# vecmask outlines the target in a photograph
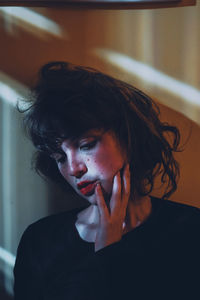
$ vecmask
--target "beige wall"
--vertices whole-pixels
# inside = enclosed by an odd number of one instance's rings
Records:
[[[181,8],[126,11],[102,10],[73,10],[37,8],[31,10],[55,22],[54,27],[47,26],[47,30],[42,30],[35,26],[11,16],[0,10],[0,64],[1,68],[0,81],[15,89],[23,94],[24,87],[32,85],[39,67],[46,62],[54,60],[64,60],[97,68],[108,73],[131,83],[149,94],[158,101],[161,111],[161,120],[170,122],[179,127],[182,135],[182,144],[186,141],[191,129],[191,134],[184,151],[176,155],[181,167],[181,176],[177,191],[172,197],[172,200],[200,207],[199,187],[200,183],[200,125],[200,55],[200,4],[198,0],[197,6]],[[31,171],[30,164],[33,148],[23,135],[20,125],[21,117],[8,102],[2,87],[0,85],[0,135],[1,143],[0,158],[1,166],[0,175],[2,179],[0,186],[0,246],[14,255],[21,235],[27,225],[41,217],[65,209],[85,204],[64,194],[53,186],[47,185]],[[0,258],[0,269],[6,267],[5,273],[12,278],[12,265],[6,265]],[[12,285],[9,280],[6,288],[12,290]],[[159,196],[162,190],[154,190],[154,194]],[[142,66],[150,68],[142,72]],[[180,85],[176,93],[174,85]],[[40,25],[42,21],[36,21],[36,25]],[[17,12],[17,8],[12,8],[13,12]],[[128,65],[123,61],[129,59]],[[8,99],[12,98],[9,93]],[[34,18],[29,17],[33,22]]]
[[[200,207],[199,187],[200,177],[200,162],[199,158],[200,146],[199,138],[200,134],[200,118],[199,103],[194,105],[190,101],[190,96],[185,97],[175,94],[170,90],[171,86],[160,87],[158,82],[152,83],[137,75],[137,69],[128,71],[120,60],[112,61],[108,59],[108,55],[119,54],[151,67],[156,70],[196,89],[198,94],[199,86],[200,70],[199,66],[200,38],[199,32],[200,24],[200,4],[195,7],[164,9],[125,11],[103,10],[71,10],[39,8],[33,10],[55,22],[61,31],[58,36],[51,29],[48,33],[18,19],[1,12],[0,21],[0,40],[1,48],[0,59],[1,71],[12,79],[27,86],[32,84],[41,65],[52,60],[66,60],[78,64],[88,65],[99,69],[131,83],[159,100],[163,120],[169,120],[180,127],[184,142],[192,123],[192,133],[183,153],[176,154],[181,166],[181,177],[177,191],[171,199]],[[31,222],[38,218],[61,209],[68,209],[79,204],[73,199],[71,202],[63,201],[63,195],[56,191],[55,199],[49,201],[49,193],[41,187],[41,182],[36,180],[33,173],[29,172],[30,166],[27,159],[23,167],[25,172],[21,172],[22,165],[21,160],[16,155],[15,160],[16,172],[21,170],[20,174],[29,174],[29,185],[24,186],[24,199],[21,192],[15,193],[17,200],[10,199],[10,211],[14,211],[13,226],[17,240],[24,228]],[[29,144],[23,141],[23,153],[27,148],[29,158],[32,150]],[[34,191],[35,199],[44,199],[44,202],[34,201],[33,197],[27,198],[30,191]],[[23,214],[24,209],[30,206],[33,213]],[[15,249],[17,242],[11,238],[12,242],[11,249]],[[20,150],[17,136],[15,142],[11,138],[11,146],[14,142]],[[195,123],[186,118],[186,116],[195,121]],[[23,175],[18,179],[23,181]],[[156,196],[161,192],[155,191]],[[20,226],[15,226],[17,221]],[[16,184],[21,187],[22,183]],[[19,149],[17,153],[21,154]]]

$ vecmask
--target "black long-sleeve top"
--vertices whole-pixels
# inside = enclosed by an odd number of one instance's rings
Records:
[[[24,233],[19,244],[14,272],[15,278],[14,288],[15,300],[96,300],[105,299],[109,300],[126,299],[136,300],[151,299],[191,299],[200,299],[200,210],[191,206],[151,197],[152,205],[152,212],[149,218],[142,224],[124,235],[121,240],[98,251],[94,252],[94,243],[90,243],[81,239],[75,226],[76,217],[80,209],[73,210],[44,218],[29,226]]]

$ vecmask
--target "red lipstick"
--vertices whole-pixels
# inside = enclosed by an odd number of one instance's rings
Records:
[[[78,185],[77,183],[78,188],[83,195],[89,195],[93,193],[95,188],[95,184],[96,186],[95,182],[97,181],[84,181],[80,182]]]

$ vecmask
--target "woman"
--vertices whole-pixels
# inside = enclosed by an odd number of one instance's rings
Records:
[[[144,299],[148,298],[165,299],[179,299],[187,294],[191,297],[194,292],[196,279],[194,275],[198,269],[200,244],[199,239],[200,214],[199,209],[165,200],[176,190],[179,171],[178,165],[172,153],[178,151],[180,136],[177,128],[159,120],[159,110],[151,98],[130,85],[90,68],[82,67],[63,62],[52,62],[42,67],[37,85],[33,90],[31,104],[25,115],[25,126],[37,150],[35,161],[35,168],[42,175],[66,187],[71,188],[90,204],[84,209],[77,209],[45,218],[29,226],[23,235],[18,250],[16,264],[14,269],[15,279],[14,291],[16,300],[57,299],[81,300],[100,299]],[[161,182],[167,184],[162,200],[151,196],[156,176],[160,174]]]

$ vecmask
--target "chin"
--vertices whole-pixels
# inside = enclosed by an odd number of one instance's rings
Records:
[[[96,204],[97,206],[97,203],[95,193],[93,193],[93,194],[89,196],[83,195],[79,193],[79,194],[82,198],[86,200],[90,203],[92,204]]]
[[[95,197],[92,197],[93,195],[91,197],[87,197],[86,200],[90,203],[94,205],[97,205],[97,202]]]

